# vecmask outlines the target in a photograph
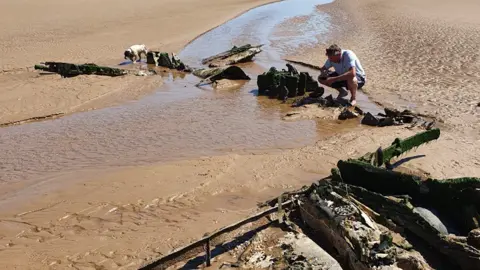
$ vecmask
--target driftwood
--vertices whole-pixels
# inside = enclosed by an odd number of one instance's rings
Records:
[[[80,75],[98,75],[109,76],[113,77],[126,75],[128,72],[122,69],[101,66],[91,63],[82,64],[78,64],[59,62],[46,62],[39,65],[34,66],[36,70],[40,70],[57,73],[64,77],[72,77]]]
[[[264,44],[253,46],[248,44],[243,46],[237,47],[235,46],[231,49],[209,57],[202,60],[202,64],[206,65],[207,63],[209,67],[218,67],[236,64],[239,63],[251,61],[256,54],[263,52],[261,48]]]

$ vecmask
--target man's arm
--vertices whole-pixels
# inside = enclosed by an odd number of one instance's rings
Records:
[[[318,77],[318,81],[323,84],[325,83],[325,79],[327,78],[327,72],[332,66],[329,60],[327,59],[324,64],[320,69],[320,73]]]
[[[330,78],[332,82],[341,81],[347,80],[355,77],[356,75],[356,69],[354,65],[353,67],[349,67],[351,68],[346,72],[338,76],[334,77],[330,77],[329,80]]]

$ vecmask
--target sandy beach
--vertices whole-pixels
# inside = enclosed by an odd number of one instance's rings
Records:
[[[397,137],[406,137],[418,132],[404,127],[370,128],[351,125],[350,129],[324,137],[313,144],[293,149],[271,149],[249,153],[237,153],[136,166],[121,166],[61,174],[56,177],[35,181],[26,186],[17,182],[2,181],[0,227],[0,268],[8,269],[136,269],[145,262],[166,254],[174,248],[199,238],[205,233],[229,224],[256,211],[257,203],[275,196],[284,191],[298,188],[326,176],[339,159],[358,156],[390,143]],[[368,82],[364,89],[370,98],[382,104],[435,115],[442,130],[440,139],[419,149],[411,154],[423,154],[427,157],[410,162],[406,168],[438,179],[468,176],[480,177],[479,81],[480,67],[480,20],[474,11],[480,8],[478,1],[470,0],[449,1],[443,0],[339,0],[316,8],[330,16],[332,24],[326,43],[336,43],[357,53],[367,73]],[[78,77],[67,81],[54,76],[43,76],[26,69],[38,62],[46,60],[85,62],[114,65],[123,61],[122,51],[128,44],[142,42],[155,49],[176,52],[198,35],[249,9],[270,1],[242,0],[210,0],[208,8],[203,1],[145,1],[133,6],[127,1],[104,1],[100,4],[89,0],[69,4],[56,0],[39,2],[10,0],[0,4],[0,24],[11,26],[0,29],[1,70],[0,77],[0,123],[58,112],[69,113],[108,106],[143,96],[163,84],[161,78],[130,77],[119,79],[94,77]],[[298,51],[287,57],[319,65],[324,62],[324,43]]]
[[[79,63],[92,63],[115,66],[124,61],[123,50],[134,44],[148,44],[149,49],[176,52],[197,36],[253,7],[274,1],[270,0],[210,1],[206,4],[198,0],[176,1],[167,0],[157,1],[144,1],[140,6],[124,0],[118,1],[111,0],[99,2],[91,0],[69,3],[57,0],[44,1],[40,4],[32,1],[19,1],[7,0],[0,3],[0,25],[7,25],[0,32],[0,53],[3,55],[0,60],[0,124],[41,116],[59,113],[65,114],[116,105],[127,100],[138,98],[150,93],[162,84],[162,80],[157,77],[150,77],[146,80],[142,77],[129,76],[120,80],[100,77],[76,78],[72,80],[63,80],[57,76],[28,72],[33,70],[33,66],[41,62],[52,61]]]

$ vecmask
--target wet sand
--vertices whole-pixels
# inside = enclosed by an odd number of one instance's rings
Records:
[[[463,0],[451,4],[446,1],[425,0],[419,1],[359,1],[341,0],[318,8],[331,14],[333,23],[330,30],[336,34],[330,40],[356,52],[366,70],[368,82],[363,89],[374,100],[386,105],[409,109],[426,114],[437,116],[440,121],[475,136],[479,135],[480,111],[477,105],[480,98],[478,91],[479,87],[480,65],[479,49],[480,39],[480,20],[474,11],[480,9],[480,2],[473,0]],[[323,64],[325,44],[304,50],[303,55],[296,54],[293,58],[318,65]]]
[[[0,25],[9,25],[0,29],[0,119],[0,124],[57,113],[70,113],[117,105],[129,100],[139,98],[151,93],[162,84],[162,80],[157,77],[148,78],[132,76],[120,79],[93,76],[63,80],[57,75],[39,75],[31,72],[35,64],[47,61],[58,61],[78,63],[92,63],[115,66],[124,61],[123,51],[131,45],[141,43],[146,44],[150,49],[171,52],[177,52],[192,39],[249,9],[276,0],[210,0],[207,5],[202,1],[194,0],[178,1],[166,0],[158,1],[148,0],[132,5],[131,1],[122,0],[118,1],[108,0],[99,2],[91,0],[69,3],[58,0],[50,0],[39,3],[28,0],[21,1],[7,0],[0,3]]]
[[[255,211],[256,203],[274,196],[283,191],[298,188],[327,175],[338,159],[356,157],[381,145],[388,145],[395,137],[406,137],[418,131],[402,127],[374,128],[363,127],[353,124],[349,132],[326,135],[315,143],[300,148],[284,150],[269,149],[246,154],[234,153],[188,160],[117,168],[109,166],[103,170],[88,170],[88,166],[81,172],[62,173],[53,178],[47,178],[28,188],[17,189],[11,182],[2,184],[2,212],[0,226],[0,263],[2,268],[41,269],[62,269],[73,267],[88,269],[102,266],[108,269],[134,269],[146,261],[165,254],[173,248],[199,238],[205,233],[229,224]],[[318,7],[336,21],[340,31],[325,41],[333,41],[357,51],[370,79],[366,92],[383,103],[394,101],[398,106],[413,105],[416,110],[428,110],[429,101],[414,92],[415,88],[423,89],[422,93],[434,93],[443,74],[422,71],[422,65],[443,59],[441,52],[426,56],[419,66],[410,63],[412,54],[398,54],[398,49],[408,45],[422,47],[435,38],[447,40],[455,44],[456,40],[443,32],[445,25],[457,30],[460,36],[473,36],[462,27],[478,27],[476,18],[465,15],[460,26],[455,24],[456,16],[442,11],[460,5],[444,1],[435,1],[442,9],[425,13],[423,3],[431,3],[426,0],[405,5],[402,1],[361,1],[340,0],[332,4]],[[479,108],[464,106],[451,118],[449,114],[461,101],[455,102],[454,96],[479,98],[467,84],[461,91],[453,86],[437,108],[445,123],[440,140],[423,147],[410,154],[425,154],[426,158],[416,160],[407,165],[410,169],[428,172],[433,177],[480,176],[480,171],[478,119]],[[299,48],[294,57],[318,64],[316,59],[323,59],[322,48]],[[401,27],[419,27],[425,31],[420,37],[396,41],[400,33],[413,34]],[[393,57],[396,70],[384,69],[375,72]],[[376,57],[369,48],[384,48],[382,57]],[[471,51],[454,47],[465,60]],[[473,72],[477,62],[471,61],[463,72]],[[409,83],[397,76],[399,70],[405,72]],[[449,77],[457,83],[465,83],[462,76]],[[385,87],[393,82],[402,89],[400,96],[395,87]],[[428,81],[433,82],[428,84],[416,77],[418,72]],[[417,22],[429,21],[428,27],[421,28]],[[354,24],[344,21],[345,17],[359,20]],[[476,3],[466,1],[466,10]],[[351,37],[352,30],[363,35]],[[457,63],[449,56],[449,63]],[[460,43],[468,48],[469,42]],[[413,67],[415,74],[408,73]]]

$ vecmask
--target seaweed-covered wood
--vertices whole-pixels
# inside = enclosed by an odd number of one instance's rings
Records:
[[[413,175],[401,173],[399,172],[386,170],[355,159],[350,159],[345,161],[342,160],[338,161],[337,166],[341,176],[341,181],[350,184],[364,187],[369,190],[381,193],[384,195],[408,195],[416,198],[421,192],[421,182],[420,177]]]
[[[412,246],[402,237],[389,230],[388,228],[376,223],[364,212],[345,197],[341,196],[330,188],[328,184],[322,183],[308,194],[300,198],[299,203],[299,207],[302,218],[316,234],[320,235],[324,243],[333,246],[348,267],[355,270],[372,269],[400,269],[399,264],[410,264],[410,269],[431,269],[420,254],[414,250],[412,250]]]
[[[391,160],[392,158],[400,156],[404,153],[431,141],[438,139],[440,135],[440,129],[432,129],[430,130],[424,131],[402,140],[402,139],[397,138],[393,141],[391,145],[386,148],[382,150],[381,148],[374,153],[368,153],[363,156],[358,159],[365,162],[371,163],[377,166],[380,166]]]
[[[465,235],[471,230],[479,228],[480,218],[479,212],[480,206],[480,178],[468,178],[446,179],[441,180],[433,179],[428,179],[423,181],[417,176],[388,170],[357,160],[350,160],[344,161],[340,160],[337,165],[339,173],[334,180],[362,187],[374,192],[378,192],[385,196],[404,195],[408,195],[415,204],[435,209],[443,219],[448,220],[454,232]]]
[[[147,54],[147,63],[171,69],[175,69],[180,71],[191,72],[192,69],[181,61],[176,54],[172,53],[170,57],[169,54],[165,52],[153,51],[149,51]]]
[[[306,72],[299,72],[291,65],[287,63],[287,70],[283,69],[279,70],[273,66],[266,72],[257,76],[257,83],[259,95],[265,95],[271,98],[276,98],[284,101],[289,98],[302,97],[308,92],[311,92],[319,90],[319,84]],[[320,96],[323,95],[323,88],[321,88],[322,92]]]
[[[339,193],[344,194],[348,191],[348,194],[354,197],[386,218],[391,219],[400,226],[407,229],[425,241],[435,249],[446,256],[450,260],[459,266],[459,269],[468,270],[480,269],[480,251],[462,240],[462,237],[453,237],[450,235],[443,235],[430,223],[421,216],[418,212],[414,211],[414,206],[406,199],[397,199],[384,196],[382,194],[370,191],[362,187],[336,182],[330,187]]]
[[[36,65],[33,67],[37,70],[40,70],[57,73],[64,77],[72,77],[80,75],[96,75],[109,76],[113,77],[126,75],[128,71],[121,69],[101,66],[91,63],[82,64],[78,64],[59,62],[46,62],[43,64]]]

